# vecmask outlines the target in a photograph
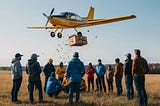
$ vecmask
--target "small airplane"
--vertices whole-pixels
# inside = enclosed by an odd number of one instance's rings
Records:
[[[47,21],[45,25],[46,26],[34,26],[28,27],[26,28],[39,29],[53,29],[56,31],[51,31],[50,35],[51,37],[55,37],[55,32],[56,34],[57,30],[62,29],[60,30],[62,31],[58,32],[57,37],[60,38],[62,37],[62,33],[63,29],[72,28],[77,32],[77,35],[81,35],[82,37],[82,33],[78,31],[77,30],[76,28],[91,26],[97,25],[110,23],[120,21],[136,18],[136,16],[134,15],[124,16],[112,18],[100,19],[94,19],[94,8],[92,7],[91,6],[87,17],[81,17],[78,15],[74,13],[70,12],[63,12],[59,15],[52,15],[54,11],[54,7],[51,11],[50,15],[48,17],[44,12],[43,14],[47,19]],[[51,26],[47,26],[48,24],[49,21],[52,25]]]

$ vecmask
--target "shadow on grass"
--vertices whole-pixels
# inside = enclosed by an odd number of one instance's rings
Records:
[[[19,103],[16,104],[20,104],[33,105],[45,105],[45,104],[53,106],[51,105],[56,103],[52,102],[54,101],[49,101],[45,100],[41,102],[36,101],[32,103],[29,101],[23,101]]]
[[[66,99],[64,100],[68,99],[68,96],[55,96],[51,98],[60,99]]]
[[[0,98],[5,99],[7,98],[7,95],[3,94],[0,94]]]
[[[56,104],[56,106],[99,106],[97,104],[93,103],[87,103],[83,101],[79,101],[81,102],[75,102],[71,104],[69,102],[62,105],[63,104]]]

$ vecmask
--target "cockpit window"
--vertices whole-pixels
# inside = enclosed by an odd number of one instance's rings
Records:
[[[74,13],[68,12],[64,12],[60,14],[68,19],[70,19],[80,21],[85,21],[83,18]]]
[[[72,19],[81,21],[81,17],[80,17],[76,15],[72,15],[70,18]]]

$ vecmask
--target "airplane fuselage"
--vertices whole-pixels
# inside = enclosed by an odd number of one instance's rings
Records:
[[[81,23],[84,23],[82,22],[77,20],[71,19],[65,19],[57,17],[54,17],[49,20],[49,21],[53,26],[58,25],[66,27],[70,27],[71,28]]]
[[[57,25],[65,27],[73,28],[75,26],[79,24],[87,21],[87,20],[81,17],[74,13],[68,12],[64,12],[59,15],[53,15],[49,20],[49,21],[53,26]]]

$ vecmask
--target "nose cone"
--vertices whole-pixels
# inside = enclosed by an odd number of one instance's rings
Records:
[[[50,23],[55,26],[56,24],[57,26],[58,19],[55,17],[51,17],[49,20]]]

